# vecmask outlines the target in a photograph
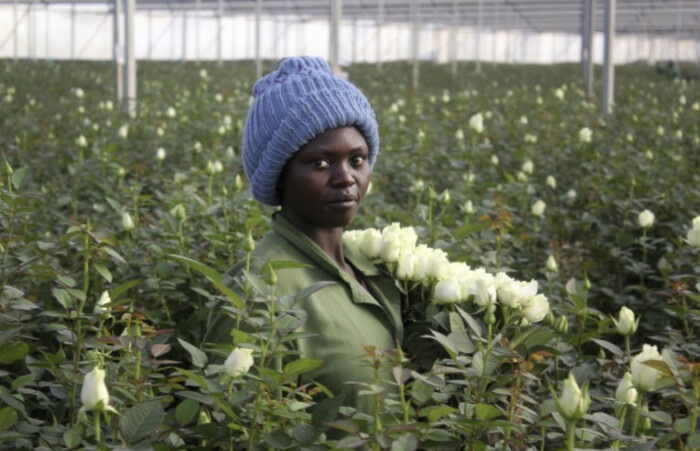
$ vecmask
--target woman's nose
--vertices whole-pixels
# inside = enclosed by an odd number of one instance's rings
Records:
[[[352,186],[355,182],[354,178],[352,175],[352,169],[349,163],[345,162],[336,165],[333,172],[331,181],[334,186]]]

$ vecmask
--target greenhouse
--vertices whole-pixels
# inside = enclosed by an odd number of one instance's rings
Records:
[[[0,0],[0,449],[174,449],[550,450],[559,449],[700,450],[700,0],[261,0]]]

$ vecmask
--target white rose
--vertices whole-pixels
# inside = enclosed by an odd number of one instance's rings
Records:
[[[400,252],[396,272],[396,277],[400,280],[416,280],[416,269],[418,265],[418,261],[417,257],[413,251]]]
[[[571,373],[568,378],[564,381],[564,385],[561,396],[558,400],[557,404],[560,414],[565,418],[569,420],[577,420],[583,417],[587,411],[591,401],[588,392],[587,387],[582,391]]]
[[[638,217],[638,219],[639,223],[642,228],[648,228],[653,226],[655,218],[654,214],[650,211],[650,210],[646,209],[640,213]]]
[[[620,381],[617,388],[615,392],[615,397],[616,401],[623,404],[627,404],[636,405],[636,401],[638,393],[633,384],[632,385],[631,374],[630,372],[626,372],[623,377]]]
[[[166,157],[166,153],[165,149],[161,147],[162,148],[158,148],[156,152],[156,159],[159,161],[163,161]]]
[[[592,140],[592,131],[587,127],[583,127],[579,132],[579,141],[583,143],[590,143]]]
[[[564,99],[564,92],[561,88],[557,88],[559,89],[556,89],[554,94],[557,99],[562,100]]]
[[[109,400],[109,394],[104,381],[106,374],[105,370],[96,367],[85,376],[85,377],[81,392],[81,401],[85,410],[97,410],[102,411],[108,406]]]
[[[172,118],[176,116],[176,111],[173,107],[169,107],[166,111],[166,114],[167,116]]]
[[[656,346],[644,344],[642,352],[632,358],[630,366],[631,368],[632,382],[637,390],[645,392],[653,390],[657,382],[661,375],[660,371],[643,363],[647,361],[663,361],[662,356],[660,355]]]
[[[522,312],[523,317],[532,323],[541,321],[546,316],[549,311],[549,302],[543,294],[539,294],[534,297],[526,308]]]
[[[429,277],[433,279],[440,280],[448,276],[449,268],[449,261],[446,255],[443,251],[436,249],[432,249],[428,257],[427,261],[428,265],[426,273]]]
[[[107,313],[110,309],[103,307],[107,304],[112,302],[108,291],[104,291],[98,300],[94,308],[94,313],[98,314],[102,314]]]
[[[87,142],[86,138],[82,135],[80,135],[76,140],[76,145],[79,147],[83,148],[87,147]]]
[[[543,216],[546,206],[545,202],[541,201],[543,200],[538,200],[532,205],[531,210],[531,211],[534,216],[541,217]]]
[[[528,160],[524,162],[522,166],[522,171],[527,174],[532,174],[534,169],[534,165],[532,161],[530,160]]]
[[[363,231],[362,236],[360,240],[360,251],[367,257],[371,259],[377,258],[380,253],[381,237],[381,233],[377,229],[371,228]]]
[[[128,212],[124,212],[122,215],[122,228],[123,230],[128,232],[133,230],[135,226],[130,214]]]
[[[484,128],[483,123],[483,117],[481,113],[477,113],[470,118],[469,122],[470,128],[476,132],[476,133],[480,133],[483,132]]]
[[[252,355],[253,349],[235,347],[224,363],[224,371],[230,376],[237,377],[247,373],[254,362]]]
[[[693,226],[687,233],[686,237],[689,244],[694,247],[700,249],[700,216],[693,219]]]
[[[123,125],[119,128],[118,132],[118,136],[123,139],[126,139],[128,136],[128,125]]]
[[[445,303],[455,303],[461,301],[460,283],[456,278],[448,277],[438,282],[433,293],[433,301],[440,304]]]
[[[627,307],[623,306],[619,313],[619,320],[614,318],[613,317],[613,321],[617,330],[620,334],[624,336],[628,336],[634,334],[637,328],[638,322],[639,320],[635,321],[635,316],[633,311]]]
[[[546,185],[553,189],[557,188],[556,187],[556,180],[552,175],[548,175],[546,179]]]

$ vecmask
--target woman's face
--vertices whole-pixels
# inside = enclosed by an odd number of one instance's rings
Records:
[[[281,175],[282,199],[282,211],[285,217],[301,230],[307,232],[315,228],[329,228],[344,227],[350,224],[367,190],[371,177],[368,146],[362,134],[355,127],[349,126],[326,131],[314,138],[296,152],[288,162]]]

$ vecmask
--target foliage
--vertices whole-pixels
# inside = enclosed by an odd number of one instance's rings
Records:
[[[352,228],[383,227],[395,221],[414,227],[422,243],[447,251],[450,259],[523,280],[537,279],[554,312],[545,324],[525,325],[500,314],[492,318],[471,302],[454,305],[414,304],[424,322],[414,327],[416,348],[390,351],[367,348],[365,359],[382,374],[389,371],[392,390],[366,386],[378,407],[372,416],[338,404],[323,387],[297,384],[298,376],[322,363],[297,357],[287,344],[297,337],[305,315],[297,304],[318,285],[295,296],[276,296],[272,271],[230,279],[224,271],[247,257],[249,236],[256,240],[265,234],[270,210],[252,201],[244,178],[239,145],[253,81],[251,64],[140,63],[138,117],[130,120],[113,101],[113,70],[109,64],[86,62],[0,62],[0,67],[1,230],[0,365],[0,445],[18,449],[66,449],[87,447],[230,448],[552,449],[574,443],[581,448],[625,447],[683,449],[700,448],[697,413],[700,396],[700,349],[697,338],[700,314],[700,256],[684,239],[694,217],[699,215],[700,120],[698,84],[662,78],[651,67],[631,65],[617,68],[615,115],[607,122],[600,119],[597,100],[585,100],[577,66],[485,66],[482,75],[463,64],[454,78],[446,66],[422,65],[420,92],[410,92],[410,67],[403,63],[348,67],[349,77],[369,96],[379,119],[382,148],[369,194]],[[645,363],[662,374],[654,390],[639,394],[635,405],[616,402],[615,389],[644,343],[657,344],[663,358]],[[552,392],[560,394],[569,375],[588,390],[591,405],[573,429],[558,411]],[[80,413],[83,377],[96,366],[105,369],[111,408]],[[253,349],[254,366],[245,375],[229,376],[222,365],[234,347]],[[226,344],[215,344],[205,335],[211,318],[224,316],[237,325]],[[624,305],[641,318],[635,334],[623,338],[612,320]],[[646,208],[655,214],[653,226],[641,228],[637,215]],[[469,127],[470,117],[481,112],[483,130]],[[582,128],[591,130],[590,143],[579,140]],[[540,199],[547,206],[541,214],[531,208]],[[112,302],[96,306],[105,290]],[[551,254],[557,271],[544,267]]]

